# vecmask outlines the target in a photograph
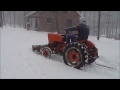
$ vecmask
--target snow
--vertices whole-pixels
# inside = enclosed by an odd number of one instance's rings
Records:
[[[74,68],[68,66],[64,64],[62,57],[63,56],[55,55],[51,55],[53,56],[49,59],[47,59],[42,56],[38,53],[34,53],[32,50],[32,45],[43,45],[48,43],[47,32],[40,32],[32,30],[26,30],[22,28],[12,28],[8,26],[7,26],[2,29],[3,28],[0,28],[1,40],[1,56],[0,67],[1,75],[0,75],[2,79],[119,79],[120,77],[120,52],[119,53],[120,47],[120,42],[119,40],[109,39],[102,37],[101,37],[99,41],[98,41],[96,37],[90,36],[89,39],[90,40],[95,43],[95,44],[99,51],[99,54],[100,58],[96,60],[97,61],[90,65],[86,65],[82,70],[78,70]],[[111,67],[113,67],[113,69],[108,68],[99,66],[100,65],[105,65]]]
[[[30,16],[32,14],[36,13],[38,11],[34,11],[30,13],[25,16],[26,17]]]
[[[82,18],[83,16],[79,11],[76,11]]]
[[[37,12],[38,11],[34,11],[30,13],[25,16],[26,17],[27,17]],[[82,17],[84,16],[78,11],[76,11],[78,15],[80,15]]]

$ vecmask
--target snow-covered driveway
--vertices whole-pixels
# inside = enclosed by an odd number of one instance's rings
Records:
[[[5,27],[2,29],[0,29],[0,39],[1,37],[0,49],[1,53],[0,57],[1,74],[1,78],[13,79],[38,79],[75,79],[86,79],[91,78],[89,79],[98,78],[102,79],[105,78],[105,79],[108,78],[114,79],[115,78],[120,78],[120,55],[119,57],[120,51],[119,53],[120,47],[120,41],[118,40],[102,38],[101,37],[99,42],[96,38],[97,37],[89,37],[89,41],[90,40],[95,43],[96,46],[99,50],[99,54],[100,58],[94,63],[91,65],[85,65],[87,66],[82,69],[84,70],[78,70],[74,68],[67,66],[63,63],[62,57],[58,55],[52,55],[51,59],[47,59],[40,55],[36,53],[32,52],[32,45],[46,44],[48,43],[47,32],[39,32],[31,30],[29,31],[22,28],[17,28]],[[113,69],[101,66],[100,65],[108,66],[109,67],[113,67]]]

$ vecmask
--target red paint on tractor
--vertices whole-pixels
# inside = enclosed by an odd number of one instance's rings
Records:
[[[57,42],[61,42],[62,40],[62,38],[60,34],[49,33],[48,35],[48,39],[49,43],[52,43],[56,41]]]
[[[94,43],[88,40],[82,42],[84,43],[84,44],[90,48],[94,48],[95,47]]]

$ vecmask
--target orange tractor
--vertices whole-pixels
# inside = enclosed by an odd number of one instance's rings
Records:
[[[67,65],[71,66],[75,68],[80,69],[80,67],[83,67],[86,63],[89,64],[93,63],[99,56],[98,55],[98,50],[92,42],[88,40],[79,41],[71,42],[70,44],[66,45],[66,39],[67,31],[65,35],[63,35],[52,33],[48,33],[48,39],[49,43],[45,45],[33,45],[32,48],[33,51],[40,52],[40,55],[41,53],[44,57],[49,58],[51,58],[49,57],[53,54],[58,54],[62,56],[63,56],[64,63]]]

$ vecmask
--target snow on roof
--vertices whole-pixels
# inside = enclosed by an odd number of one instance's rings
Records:
[[[26,17],[27,17],[39,11],[34,11],[30,13],[25,16]],[[75,11],[77,12],[79,16],[83,17],[83,16],[79,11]]]
[[[38,11],[34,11],[30,13],[25,16],[26,17],[30,16],[32,14],[36,13]]]
[[[76,11],[82,18],[83,16],[79,11]]]

